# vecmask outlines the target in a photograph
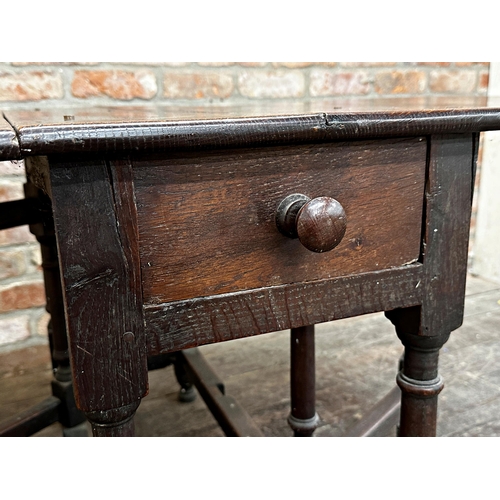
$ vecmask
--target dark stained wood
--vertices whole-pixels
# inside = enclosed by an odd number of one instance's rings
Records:
[[[16,131],[3,112],[0,111],[0,161],[17,159],[21,157],[20,149]]]
[[[0,426],[0,437],[29,437],[59,420],[59,408],[62,402],[57,397],[51,396],[30,408],[2,422]]]
[[[305,204],[300,210],[297,216],[297,232],[299,240],[307,249],[319,253],[329,251],[338,246],[345,234],[347,225],[347,221],[345,212],[341,204],[335,199],[328,197],[319,197],[313,199]]]
[[[92,432],[94,437],[134,437],[135,433],[134,415],[141,401],[139,401],[113,409],[103,410],[98,410],[85,413],[92,426]]]
[[[405,347],[403,368],[397,380],[402,392],[400,436],[434,436],[436,432],[437,398],[443,387],[443,381],[438,372],[439,350],[449,338],[450,333],[462,325],[468,253],[468,243],[472,196],[478,142],[475,134],[455,134],[453,135],[431,136],[425,202],[425,221],[423,239],[423,260],[424,271],[422,285],[425,291],[421,306],[407,309],[400,309],[385,313],[395,325],[397,333]]]
[[[52,159],[51,171],[54,217],[57,234],[67,312],[67,322],[75,384],[75,395],[79,408],[86,412],[111,410],[110,415],[119,415],[118,408],[138,403],[147,392],[147,360],[142,312],[141,287],[135,201],[129,163],[117,161],[109,165],[105,161],[79,162],[75,159]]]
[[[418,285],[422,278],[422,265],[417,263],[399,268],[328,280],[271,287],[205,298],[200,298],[154,306],[145,306],[145,318],[148,332],[149,352],[155,354],[174,351],[205,344],[224,341],[313,324],[374,312],[421,304],[423,289]]]
[[[486,102],[467,108],[425,107],[426,99],[375,108],[366,100],[361,104],[315,101],[298,107],[287,102],[283,111],[253,109],[249,114],[223,107],[174,114],[173,109],[110,112],[102,119],[85,110],[71,121],[51,120],[52,112],[42,112],[44,119],[9,111],[9,127],[0,128],[0,159],[34,157],[28,164],[34,183],[52,197],[58,242],[76,396],[80,408],[86,412],[96,436],[122,436],[134,434],[133,415],[147,389],[147,356],[289,328],[300,329],[320,322],[385,310],[405,347],[404,367],[396,380],[402,392],[401,436],[434,436],[438,395],[444,385],[438,371],[438,351],[462,321],[471,201],[479,131],[500,128],[500,106],[486,108]],[[337,199],[345,209],[348,229],[339,245],[331,252],[316,255],[279,233],[274,215],[280,200],[292,193]],[[297,418],[308,420],[312,402],[306,397]],[[310,391],[309,362],[303,362],[299,371]],[[291,391],[300,391],[300,376]],[[131,112],[135,119],[122,119]]]
[[[40,221],[40,215],[35,204],[30,199],[22,199],[18,200],[0,203],[0,230],[34,223]]]
[[[288,422],[294,433],[294,437],[311,437],[319,423],[319,418],[316,413],[315,404],[315,350],[314,325],[291,329],[290,342],[291,359],[290,366],[291,411]]]
[[[202,108],[161,107],[103,108],[91,111],[80,108],[62,110],[30,112],[9,110],[4,113],[18,131],[19,149],[7,144],[16,137],[7,129],[8,136],[0,142],[0,160],[35,155],[82,153],[113,153],[138,150],[154,152],[177,149],[213,148],[285,144],[292,142],[332,141],[388,137],[414,136],[452,132],[476,132],[500,128],[500,103],[482,98],[459,98],[381,99],[367,100],[343,99],[323,101],[315,100],[297,103],[285,103],[245,106],[214,106]],[[73,121],[63,121],[66,115],[74,115]]]
[[[423,317],[442,314],[439,309],[422,306],[413,307],[386,312],[386,316],[394,323],[398,336],[405,347],[404,357],[402,368],[397,377],[397,383],[401,390],[401,406],[399,435],[403,437],[428,437],[436,435],[437,410],[438,396],[444,386],[442,378],[438,372],[438,361],[439,351],[448,339],[451,332],[442,331],[433,336],[421,334]]]
[[[276,226],[281,233],[290,238],[297,238],[308,250],[320,253],[331,250],[339,244],[345,234],[347,221],[345,211],[338,201],[329,197],[320,197],[312,199],[300,193],[295,193],[285,197],[279,204],[276,211]]]
[[[32,184],[50,198],[51,198],[50,173],[48,158],[43,156],[26,157],[24,161],[26,174],[31,184]]]
[[[399,436],[404,437],[432,437],[436,436],[437,424],[437,412],[438,396],[444,386],[442,378],[439,375],[433,379],[423,380],[413,379],[404,375],[407,370],[403,369],[403,371],[398,374],[397,381],[401,391],[401,408],[399,432]],[[411,352],[415,352],[414,346],[408,340],[405,344],[405,351]],[[430,349],[423,354],[430,355],[435,354]],[[437,369],[437,356],[435,356],[436,360],[435,365]],[[435,353],[439,351],[438,347],[435,351]]]
[[[262,433],[254,423],[249,415],[232,396],[225,394],[224,385],[201,354],[198,349],[189,349],[179,353],[185,367],[197,389],[226,436],[231,437],[262,437]]]
[[[364,418],[347,431],[344,435],[346,437],[386,437],[390,429],[399,423],[400,419],[401,397],[401,389],[396,385],[387,395],[376,404]]]
[[[245,150],[238,154],[221,152],[209,155],[181,155],[167,158],[133,158],[140,238],[144,299],[145,304],[157,304],[185,299],[286,284],[318,280],[400,266],[419,259],[425,172],[426,142],[417,138],[403,140]],[[344,238],[333,251],[321,254],[308,251],[300,242],[283,236],[276,226],[275,215],[278,204],[291,193],[302,193],[310,197],[332,196],[344,206],[348,222]]]
[[[423,299],[421,329],[419,334],[432,336],[447,335],[462,324],[467,267],[469,234],[474,177],[478,143],[475,136],[471,134],[443,136],[431,136],[430,155],[425,207],[426,216],[423,258],[425,273],[424,284],[426,293]]]
[[[26,200],[31,202],[35,206],[39,221],[30,225],[30,231],[37,239],[40,246],[46,301],[46,309],[50,316],[48,331],[54,377],[52,384],[52,394],[60,400],[58,415],[58,420],[65,428],[65,434],[72,434],[77,427],[86,420],[84,415],[76,407],[72,383],[65,317],[63,293],[55,232],[50,201],[48,196],[30,182],[28,173],[28,181],[24,187]]]
[[[50,105],[31,108],[4,107],[3,112],[18,129],[34,125],[81,124],[117,123],[122,122],[133,123],[167,121],[195,121],[228,119],[247,117],[251,118],[274,117],[293,115],[343,112],[354,113],[404,112],[453,111],[467,112],[473,110],[496,109],[500,108],[500,98],[467,95],[453,96],[429,96],[416,97],[338,98],[331,98],[260,102],[256,101],[241,104],[215,103],[208,105],[199,105],[193,102],[187,105],[171,104],[129,104],[122,106],[89,105],[85,103],[61,107],[55,107]]]

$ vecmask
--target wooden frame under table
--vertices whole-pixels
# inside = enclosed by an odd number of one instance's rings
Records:
[[[384,310],[405,347],[404,365],[396,380],[401,390],[400,436],[428,436],[436,433],[437,396],[444,386],[438,371],[438,352],[453,331],[462,324],[471,204],[480,131],[500,128],[500,110],[477,100],[419,102],[415,101],[359,101],[356,108],[342,109],[342,101],[287,105],[287,109],[187,108],[107,108],[61,112],[6,111],[0,134],[0,160],[24,159],[28,173],[27,200],[46,208],[40,219],[46,227],[53,218],[53,231],[56,237],[71,364],[73,387],[78,408],[86,414],[96,436],[133,436],[133,415],[148,390],[147,356],[176,352],[202,345],[292,328],[292,410],[289,421],[296,435],[312,435],[318,420],[314,408],[314,324]],[[334,249],[319,252],[307,249],[309,234],[292,239],[278,231],[276,209],[287,196],[298,192],[313,200],[333,197],[344,209],[346,224]],[[301,210],[291,222],[305,219]]]

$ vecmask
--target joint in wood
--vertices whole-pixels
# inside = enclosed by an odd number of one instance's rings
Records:
[[[431,398],[437,396],[442,391],[444,384],[442,377],[439,375],[435,378],[431,380],[418,380],[405,376],[404,373],[400,372],[397,377],[397,384],[405,394],[415,397],[422,398]]]
[[[318,427],[320,422],[319,417],[316,412],[315,415],[308,419],[299,419],[295,417],[291,414],[288,417],[287,421],[289,425],[294,432],[298,434],[311,434]]]
[[[87,412],[86,413],[87,418],[91,421],[93,428],[109,428],[123,426],[133,418],[140,403],[140,400],[133,403],[122,407],[106,410],[99,410]]]

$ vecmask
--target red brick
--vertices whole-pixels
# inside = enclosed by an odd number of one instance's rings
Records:
[[[0,279],[4,279],[19,276],[25,272],[26,268],[24,252],[21,250],[12,250],[0,249]]]
[[[388,67],[393,66],[397,64],[396,62],[342,62],[341,65],[345,67]]]
[[[0,317],[0,345],[3,345],[26,339],[30,336],[29,321],[29,315],[22,315],[18,316],[4,318]]]
[[[42,282],[18,283],[0,287],[0,312],[5,312],[42,306],[46,303],[43,280]]]
[[[456,62],[455,64],[457,67],[470,66],[474,65],[487,66],[489,65],[489,62]]]
[[[152,71],[146,70],[129,71],[117,70],[97,70],[93,71],[87,70],[77,70],[74,75],[71,87],[72,94],[78,98],[84,98],[108,96],[114,99],[125,100],[130,100],[135,98],[146,99],[151,99],[157,94],[157,84],[156,79]]]
[[[305,78],[302,72],[298,71],[274,70],[270,71],[260,70],[244,72],[238,76],[238,86],[241,94],[246,97],[257,98],[275,98],[298,97],[304,96],[305,90]]]
[[[31,65],[38,66],[64,66],[85,65],[85,66],[92,65],[96,65],[100,63],[96,62],[10,62],[14,66],[27,66]]]
[[[481,71],[479,75],[479,80],[478,89],[482,91],[486,91],[488,89],[489,83],[489,72],[485,72]]]
[[[315,64],[316,63],[310,62],[274,62],[273,61],[272,66],[277,67],[284,67],[293,69],[300,68],[309,67]]]
[[[3,246],[36,241],[35,237],[29,231],[28,226],[24,225],[0,231],[0,246]]]
[[[421,66],[430,66],[447,67],[451,65],[451,63],[449,62],[418,62],[417,64]]]
[[[338,62],[275,62],[271,63],[273,67],[283,67],[293,69],[299,69],[314,66],[329,67],[333,67],[337,66]]]
[[[232,76],[226,74],[212,73],[166,73],[164,76],[164,89],[163,93],[164,97],[178,99],[228,98],[232,94],[234,87]]]
[[[58,99],[64,96],[61,73],[48,71],[27,71],[18,73],[4,72],[0,73],[0,101],[33,101],[48,99]]]
[[[399,71],[394,71],[379,72],[375,76],[375,91],[379,94],[416,94],[424,92],[426,81],[426,76],[424,72],[418,71]]]
[[[476,90],[476,71],[458,70],[450,70],[448,71],[432,71],[429,76],[429,88],[432,92],[447,93],[469,93]]]
[[[370,84],[366,72],[338,73],[316,70],[312,70],[310,77],[310,92],[311,96],[324,96],[347,95],[351,95],[368,94],[370,90]]]
[[[235,64],[234,62],[199,62],[197,63],[201,66],[222,67],[231,66]]]
[[[239,62],[237,63],[239,66],[246,67],[263,67],[270,63],[267,62]]]
[[[189,62],[147,62],[126,62],[108,63],[108,64],[125,66],[123,65],[142,66],[142,67],[149,66],[153,66],[157,67],[161,66],[170,67],[180,67],[185,66],[193,64]]]

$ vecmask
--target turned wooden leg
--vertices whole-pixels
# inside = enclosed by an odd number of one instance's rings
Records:
[[[415,285],[415,290],[419,289],[422,295],[420,305],[386,312],[386,316],[392,321],[405,348],[404,366],[397,379],[402,392],[400,436],[434,436],[436,431],[437,398],[444,384],[438,372],[438,358],[440,349],[448,339],[451,332],[461,326],[463,320],[471,206],[478,141],[474,134],[452,134],[447,135],[435,135],[430,138],[428,153],[428,170],[426,179],[423,240],[419,260],[422,264],[422,277]],[[471,150],[474,157],[471,163]]]
[[[196,398],[196,391],[183,362],[183,358],[180,354],[180,352],[176,352],[174,355],[174,369],[176,378],[180,386],[180,389],[178,394],[178,398],[180,402],[193,402]]]
[[[398,336],[405,347],[404,359],[402,364],[402,368],[397,377],[397,383],[401,390],[401,411],[399,431],[399,437],[430,437],[436,435],[437,410],[438,395],[444,387],[442,378],[438,372],[438,365],[439,351],[449,337],[449,333],[435,336],[427,336],[419,335],[421,324],[421,308],[407,308],[386,314],[396,327]]]
[[[141,401],[137,402],[120,408],[101,411],[87,412],[86,415],[91,424],[94,437],[135,437],[134,415]]]
[[[148,356],[148,371],[164,368],[173,364],[176,378],[180,386],[178,397],[179,402],[193,402],[196,398],[196,392],[193,384],[186,370],[184,358],[181,354],[181,351],[171,353]]]
[[[405,338],[405,356],[403,370],[397,375],[397,382],[402,391],[400,424],[399,431],[399,436],[420,437],[436,436],[436,431],[438,395],[443,388],[442,378],[438,373],[438,362],[439,348],[422,349],[418,346],[412,345],[412,341],[417,340],[414,344],[419,344],[418,339],[411,339]]]
[[[304,327],[291,329],[291,412],[288,418],[288,423],[294,432],[294,436],[299,437],[309,437],[313,435],[314,431],[318,427],[319,418],[315,410],[315,359],[314,326],[308,326]]]

